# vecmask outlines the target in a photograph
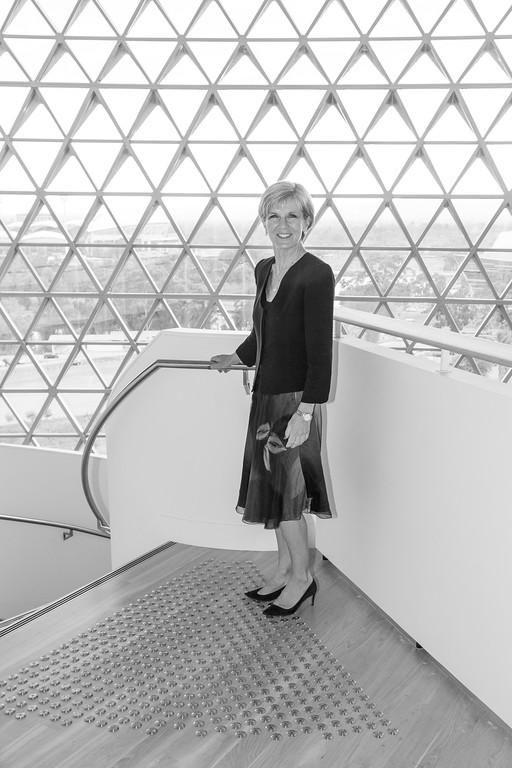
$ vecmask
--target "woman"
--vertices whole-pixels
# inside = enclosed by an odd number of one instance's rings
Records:
[[[231,354],[215,355],[211,360],[211,367],[226,372],[234,364],[255,365],[255,378],[237,510],[247,523],[261,523],[274,530],[277,538],[278,558],[276,569],[261,588],[246,593],[248,597],[258,600],[274,601],[264,612],[268,617],[293,614],[303,601],[316,596],[317,584],[310,571],[306,521],[302,513],[309,512],[323,518],[331,517],[320,456],[321,432],[321,416],[319,404],[328,400],[331,379],[334,276],[329,266],[305,250],[303,242],[314,223],[313,203],[307,191],[299,184],[282,181],[270,186],[260,200],[259,215],[273,248],[274,256],[260,261],[255,267],[256,291],[251,335]]]

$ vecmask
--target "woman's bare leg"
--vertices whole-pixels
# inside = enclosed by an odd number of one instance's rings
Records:
[[[312,576],[309,565],[309,554],[307,525],[303,515],[298,521],[283,521],[277,530],[281,532],[286,544],[289,553],[291,564],[291,572],[287,579],[285,589],[273,603],[284,608],[290,608],[298,601],[312,581]]]
[[[273,573],[266,579],[263,587],[259,589],[259,594],[265,595],[278,589],[288,582],[291,565],[291,558],[287,543],[281,527],[274,529],[277,541],[277,564]]]

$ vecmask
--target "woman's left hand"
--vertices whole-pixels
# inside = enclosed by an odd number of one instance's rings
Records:
[[[294,413],[289,420],[285,433],[286,447],[291,448],[297,447],[306,441],[309,435],[311,422],[306,422],[298,413]]]

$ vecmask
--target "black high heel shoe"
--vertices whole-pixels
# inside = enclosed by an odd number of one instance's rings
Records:
[[[263,612],[264,615],[269,617],[288,616],[295,613],[302,603],[311,596],[313,606],[318,588],[317,582],[313,579],[311,583],[296,604],[289,608],[285,608],[272,604],[266,608]]]
[[[250,598],[259,601],[271,601],[277,598],[281,593],[286,585],[275,591],[263,595],[259,594],[259,588],[246,592],[245,595]]]

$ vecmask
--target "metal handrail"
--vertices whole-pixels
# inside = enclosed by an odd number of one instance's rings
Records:
[[[85,443],[81,465],[81,483],[88,503],[97,520],[98,529],[110,536],[110,526],[95,500],[90,487],[88,470],[90,454],[97,436],[101,428],[113,412],[127,396],[134,389],[151,375],[162,368],[195,369],[211,369],[211,363],[207,361],[199,361],[175,359],[160,359],[154,361],[144,369],[131,381],[123,388],[107,406],[94,425]],[[248,392],[247,373],[250,368],[243,365],[232,365],[230,370],[240,370],[244,372],[244,386]]]
[[[104,538],[109,538],[109,534],[103,531],[73,524],[62,523],[34,518],[20,517],[22,516],[4,515],[0,515],[0,520],[38,525],[62,529],[71,533],[67,537],[65,533],[64,538],[69,538],[74,531]]]
[[[406,321],[402,321],[358,310],[343,309],[334,313],[334,320],[338,323],[356,326],[409,340],[416,343],[427,344],[437,349],[449,351],[503,365],[512,368],[512,345],[505,344],[472,336],[466,336],[456,332],[443,329],[437,329]]]

